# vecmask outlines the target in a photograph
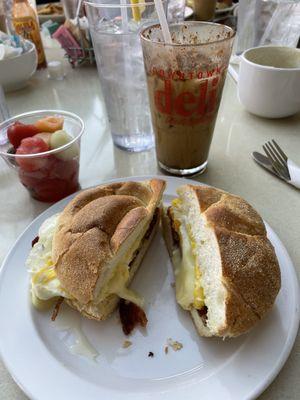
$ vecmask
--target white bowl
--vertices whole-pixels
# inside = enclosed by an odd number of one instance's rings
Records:
[[[30,77],[35,73],[37,66],[37,56],[36,49],[33,43],[28,42],[30,47],[28,51],[20,55],[14,57],[0,60],[0,83],[5,91],[10,91],[20,89],[24,87],[27,83]]]

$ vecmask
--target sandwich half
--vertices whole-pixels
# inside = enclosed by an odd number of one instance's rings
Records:
[[[38,308],[45,308],[62,298],[72,307],[89,319],[104,320],[116,309],[121,299],[123,299],[122,313],[139,313],[143,305],[142,297],[128,288],[149,246],[160,220],[161,200],[165,185],[163,180],[154,179],[150,181],[113,183],[82,191],[70,202],[61,213],[53,216],[43,223],[26,263],[31,276],[32,303]],[[129,324],[133,316],[122,315]],[[128,308],[128,303],[134,306]]]
[[[266,231],[263,221],[256,211],[243,199],[220,190],[204,186],[184,185],[177,190],[178,196],[163,213],[163,230],[165,239],[172,262],[175,276],[176,297],[177,301],[182,308],[189,311],[200,336],[206,336],[235,337],[248,331],[260,321],[271,308],[279,291],[281,282],[279,265],[273,248],[266,235]]]

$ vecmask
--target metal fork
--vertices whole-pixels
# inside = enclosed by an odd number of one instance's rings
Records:
[[[291,179],[287,163],[288,158],[286,155],[273,138],[272,141],[269,141],[263,145],[263,149],[265,153],[272,165],[272,167],[278,175],[287,181],[290,181]]]

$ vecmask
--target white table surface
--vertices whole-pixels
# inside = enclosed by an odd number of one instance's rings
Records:
[[[300,269],[300,192],[281,181],[263,170],[252,161],[250,153],[255,150],[261,151],[261,144],[274,137],[291,158],[300,164],[300,113],[293,117],[277,120],[262,119],[248,114],[239,103],[236,94],[236,86],[232,79],[228,76],[225,86],[210,153],[208,169],[197,180],[239,195],[246,199],[254,206],[277,233],[285,245],[293,261],[299,277]],[[161,174],[157,168],[154,150],[135,154],[128,153],[113,147],[104,115],[102,95],[96,68],[88,66],[72,70],[66,62],[67,78],[63,81],[53,81],[46,78],[46,71],[37,72],[27,88],[7,95],[8,106],[12,115],[36,109],[51,108],[73,111],[85,120],[86,130],[82,140],[80,178],[81,187],[85,188],[111,178],[134,175]],[[20,184],[16,175],[0,159],[0,263],[19,235],[30,222],[49,205],[31,199],[24,187]],[[260,400],[298,400],[300,396],[300,341],[299,336],[286,364],[276,379],[266,391],[260,396]],[[28,399],[14,382],[0,360],[0,400],[23,400]],[[49,59],[61,59],[61,52],[48,52]]]

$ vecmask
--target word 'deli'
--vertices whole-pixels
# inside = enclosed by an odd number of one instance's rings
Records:
[[[151,73],[151,81],[153,78],[153,83],[149,85],[150,92],[157,112],[165,116],[168,123],[191,126],[203,123],[208,123],[213,120],[219,105],[219,99],[224,80],[222,68],[215,68],[208,71],[201,71],[185,73],[180,71],[165,70],[152,68]],[[201,79],[197,77],[201,74]]]

